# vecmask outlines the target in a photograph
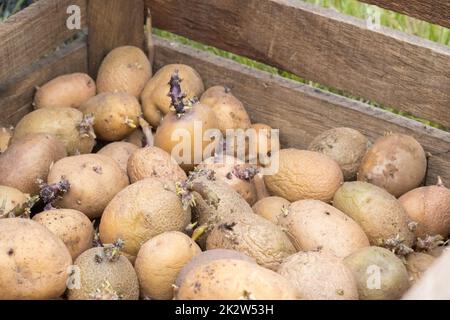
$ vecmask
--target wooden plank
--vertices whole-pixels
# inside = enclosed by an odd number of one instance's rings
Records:
[[[0,83],[0,126],[6,126],[13,125],[24,115],[32,110],[31,104],[34,96],[36,86],[40,86],[55,77],[64,74],[76,72],[87,72],[87,46],[85,40],[81,39],[71,43],[47,57],[35,63],[14,77],[4,82]]]
[[[144,24],[145,20],[144,13],[144,5],[143,0],[89,0],[88,14],[89,36],[88,44],[89,52],[89,65],[90,75],[95,78],[101,62],[107,53],[118,46],[129,45],[137,46],[143,49],[144,43]]]
[[[237,0],[190,0],[188,5],[182,0],[146,0],[146,5],[151,8],[154,27],[167,30],[216,47],[266,63],[301,76],[307,79],[377,102],[450,127],[449,103],[450,99],[450,48],[416,37],[383,27],[378,30],[371,30],[363,20],[296,0],[248,0],[244,2]]]
[[[0,82],[13,76],[46,54],[52,51],[65,40],[80,30],[68,30],[66,22],[69,17],[67,10],[68,6],[73,5],[79,6],[81,14],[81,27],[85,26],[86,0],[39,0],[22,11],[8,18],[5,22],[0,24]]]
[[[359,1],[378,6],[383,8],[401,13],[423,20],[449,28],[450,28],[450,1],[440,0],[361,0]]]
[[[450,182],[450,133],[442,131],[396,115],[375,107],[316,89],[303,84],[245,66],[233,61],[216,56],[204,51],[199,50],[176,43],[172,43],[159,37],[154,37],[155,49],[155,69],[170,63],[185,63],[195,68],[203,78],[206,87],[220,84],[232,88],[233,92],[245,105],[251,117],[253,122],[263,122],[280,129],[281,142],[284,147],[306,148],[314,137],[325,130],[335,127],[346,126],[359,130],[373,140],[381,136],[387,131],[409,134],[415,137],[432,155],[429,162],[428,184],[435,182],[437,175],[441,175],[444,180]]]

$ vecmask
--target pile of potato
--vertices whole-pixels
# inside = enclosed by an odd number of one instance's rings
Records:
[[[350,128],[335,128],[318,135],[306,150],[293,149],[267,150],[259,155],[258,165],[250,165],[233,154],[221,154],[219,140],[211,152],[203,152],[215,139],[203,140],[202,154],[192,154],[193,162],[177,162],[171,157],[177,144],[170,138],[179,128],[196,135],[214,129],[271,130],[266,124],[252,123],[242,103],[225,86],[215,86],[206,90],[199,74],[190,66],[178,64],[166,65],[152,76],[149,59],[140,48],[125,46],[111,51],[103,61],[95,81],[86,74],[78,73],[60,76],[38,88],[33,103],[35,110],[22,118],[15,128],[0,128],[0,299],[340,299],[399,299],[417,282],[443,251],[450,232],[450,190],[439,180],[435,186],[423,186],[428,161],[422,147],[412,136],[390,133],[371,143],[363,134]],[[277,156],[280,167],[275,174],[263,176],[260,169]],[[202,132],[194,131],[195,122],[202,124]]]

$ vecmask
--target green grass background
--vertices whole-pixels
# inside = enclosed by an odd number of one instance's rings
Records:
[[[394,12],[365,4],[355,0],[297,0],[319,5],[328,8],[332,8],[340,12],[360,18],[367,19],[369,10],[376,10],[380,13],[381,21],[380,21],[383,26],[389,27],[417,36],[445,45],[448,45],[450,41],[450,29],[422,21]],[[307,80],[285,71],[277,69],[247,58],[243,57],[178,36],[165,31],[155,29],[154,33],[160,36],[180,42],[194,47],[199,49],[208,51],[220,56],[228,58],[243,64],[287,78],[297,81],[328,91],[354,99],[361,101],[416,120],[429,125],[448,131],[448,129],[436,123],[431,122],[424,119],[417,118],[412,115],[396,110],[394,106],[383,106],[373,101],[369,101],[362,98],[353,96],[345,92],[324,86]],[[4,20],[9,16],[17,12],[34,1],[32,0],[0,0],[0,21]]]

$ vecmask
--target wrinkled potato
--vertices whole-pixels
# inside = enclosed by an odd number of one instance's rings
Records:
[[[45,133],[52,134],[64,144],[69,155],[82,154],[90,153],[95,145],[95,137],[93,134],[92,124],[90,123],[90,119],[84,117],[82,112],[73,108],[59,108],[42,108],[29,113],[22,118],[16,126],[12,140],[12,143],[28,134],[35,133]]]
[[[108,246],[104,248],[98,247],[90,249],[81,254],[74,262],[75,272],[73,278],[75,281],[68,291],[68,300],[138,300],[139,296],[139,285],[136,273],[131,263],[123,256],[116,252],[112,252],[112,248]]]
[[[205,91],[201,97],[200,102],[203,104],[207,105],[213,109],[216,115],[217,119],[220,119],[219,128],[223,135],[225,135],[227,129],[240,129],[247,130],[251,125],[249,116],[243,104],[232,94],[230,89],[222,86],[214,86]]]
[[[240,252],[234,250],[224,249],[212,249],[199,253],[201,254],[196,255],[182,268],[178,274],[175,283],[175,285],[178,289],[184,281],[186,277],[190,271],[195,269],[202,265],[203,265],[215,260],[226,259],[243,260],[252,263],[256,263],[254,259]]]
[[[38,300],[58,298],[63,294],[66,288],[66,282],[69,275],[68,270],[72,263],[70,254],[63,242],[47,228],[32,220],[19,218],[12,218],[8,219],[0,219],[0,300]]]
[[[184,209],[181,201],[175,191],[175,187],[169,183],[164,184],[156,179],[148,178],[137,182],[129,186],[120,192],[113,198],[104,211],[101,220],[99,229],[100,235],[100,240],[104,243],[111,243],[119,238],[125,241],[123,253],[133,262],[142,244],[153,237],[166,231],[183,231],[190,222],[191,218],[191,213],[190,208]]]
[[[300,295],[288,280],[273,271],[269,270],[247,261],[231,259],[219,259],[203,264],[192,270],[188,273],[176,293],[176,299],[181,300],[236,300],[240,299],[247,300],[290,300],[299,299]]]
[[[93,97],[83,104],[79,109],[86,115],[93,115],[94,119],[94,130],[96,134],[101,140],[110,141],[116,141],[124,139],[134,131],[138,123],[138,118],[141,114],[141,107],[138,100],[133,96],[123,92],[113,93],[106,92]]]
[[[144,117],[150,124],[154,128],[158,127],[163,117],[170,111],[171,101],[167,94],[170,89],[169,81],[173,73],[177,70],[182,81],[181,86],[186,99],[190,99],[196,97],[200,97],[204,90],[204,86],[202,80],[197,72],[189,66],[181,64],[170,64],[161,68],[147,83],[141,95],[141,99]]]
[[[186,180],[187,176],[183,170],[169,154],[163,150],[157,147],[144,147],[146,148],[141,148],[135,151],[130,157],[127,164],[127,170],[131,183],[147,178],[155,178],[160,180],[163,182],[167,181],[176,182],[180,182]]]
[[[69,209],[55,209],[42,212],[34,216],[33,220],[48,228],[51,232],[60,238],[64,243],[69,251],[73,260],[77,258],[82,253],[92,247],[94,236],[94,229],[90,220],[81,212]]]
[[[193,240],[183,233],[176,231],[172,231],[163,233],[152,238],[142,245],[137,256],[135,263],[135,268],[139,280],[142,296],[153,299],[166,300],[173,298],[173,285],[180,270],[195,256],[201,253],[201,249]]]
[[[0,185],[4,185],[16,188],[25,193],[35,195],[39,193],[39,180],[46,181],[48,174],[53,163],[67,156],[65,145],[52,135],[43,133],[37,133],[31,134],[15,139],[14,143],[0,156]]]
[[[0,154],[4,152],[8,148],[10,140],[11,140],[13,133],[12,129],[1,127],[0,130]]]
[[[247,255],[255,259],[257,263],[264,267],[272,270],[276,270],[285,258],[297,251],[281,228],[267,220],[255,214],[248,215],[235,216],[214,227],[207,238],[206,243],[207,250],[219,248],[230,249],[242,252]]]
[[[281,215],[287,212],[289,207],[290,203],[289,201],[283,198],[275,196],[270,196],[272,197],[267,197],[260,200],[254,204],[252,208],[255,213],[265,218],[275,224],[278,224],[278,220]]]
[[[398,197],[411,190],[420,186],[425,177],[427,165],[427,161],[425,153],[421,145],[411,136],[400,134],[392,134],[381,138],[371,147],[363,159],[358,172],[358,180],[371,183],[383,188],[396,197]]]
[[[337,162],[343,172],[345,182],[346,181],[356,180],[356,175],[362,160],[368,150],[370,143],[366,137],[358,131],[350,128],[341,127],[328,130],[317,136],[311,143],[308,148],[310,150],[322,153],[328,156]]]
[[[409,287],[409,278],[408,273],[402,261],[392,252],[384,248],[372,246],[363,248],[347,257],[344,260],[345,265],[352,271],[353,275],[356,280],[358,288],[359,296],[361,300],[394,300],[400,298],[406,291]]]
[[[77,210],[82,212],[92,220],[101,216],[103,211],[107,205],[117,193],[126,187],[129,183],[128,178],[113,159],[104,155],[94,154],[88,154],[69,157],[60,160],[53,165],[48,176],[48,185],[56,184],[64,180],[68,181],[70,185],[69,191],[60,198],[55,203],[57,207]]]
[[[292,240],[292,243],[296,246],[297,250],[308,251],[320,250],[328,252],[338,257],[343,258],[356,251],[362,248],[370,245],[367,237],[363,230],[356,222],[339,210],[330,205],[318,200],[301,200],[291,204],[286,213],[281,215],[279,219],[279,225],[283,227]]]
[[[414,237],[408,216],[398,200],[386,191],[374,185],[364,182],[358,181],[356,182],[346,182],[336,193],[333,201],[333,205],[358,223],[366,233],[372,245],[392,247],[396,250],[401,250],[401,246],[404,245],[411,247],[414,241]]]
[[[304,199],[314,199],[326,202],[331,201],[336,191],[343,182],[343,174],[338,164],[333,160],[327,156],[317,152],[294,149],[283,149],[278,152],[279,162],[279,168],[277,174],[265,176],[265,181],[268,191],[274,195],[282,197],[292,202]]]
[[[415,284],[429,268],[434,262],[436,258],[428,254],[417,252],[413,252],[406,257],[405,265],[408,272],[411,284]]]
[[[108,144],[98,151],[97,154],[100,154],[108,156],[114,160],[124,172],[127,172],[127,165],[129,157],[137,150],[140,148],[133,143],[126,142],[120,141],[122,142],[115,142]]]
[[[74,73],[72,74],[68,74],[57,77],[43,85],[43,86],[37,89],[34,99],[33,106],[37,109],[50,107],[53,108],[66,107],[75,108],[79,108],[81,104],[96,95],[96,85],[94,80],[88,75],[84,73]]]
[[[115,93],[119,92],[126,93],[135,97],[138,98],[147,82],[150,78],[152,74],[151,67],[149,60],[145,54],[140,48],[132,46],[124,46],[113,49],[105,58],[100,66],[97,77],[97,88],[99,93],[110,92]]]
[[[328,253],[310,251],[312,252],[299,252],[287,258],[278,269],[278,273],[285,277],[289,282],[295,286],[302,297],[309,300],[358,300],[358,290],[356,282],[350,270],[345,265],[340,258]]]
[[[445,238],[450,235],[450,189],[446,188],[441,181],[436,185],[417,188],[410,191],[400,197],[399,200],[404,209],[405,209],[411,220],[417,223],[415,234],[421,238],[425,238],[428,234],[429,236],[440,235]]]
[[[8,218],[11,214],[15,216],[16,214],[15,210],[19,209],[20,210],[26,203],[28,199],[28,195],[23,193],[19,190],[15,188],[11,187],[5,186],[0,185],[0,218]]]

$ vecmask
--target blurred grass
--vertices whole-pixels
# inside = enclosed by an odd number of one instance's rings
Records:
[[[16,13],[32,3],[34,1],[32,0],[0,0],[0,22],[4,21],[8,17]]]

